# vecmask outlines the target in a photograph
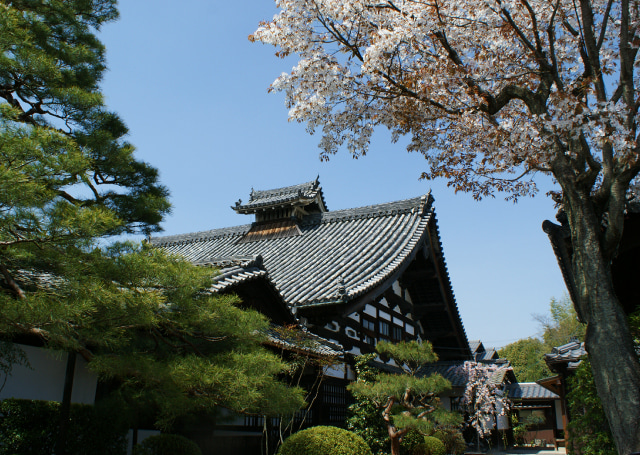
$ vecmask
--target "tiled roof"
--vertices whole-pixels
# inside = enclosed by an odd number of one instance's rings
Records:
[[[453,387],[465,387],[467,383],[467,375],[465,371],[464,365],[467,361],[451,361],[447,362],[437,362],[432,364],[426,365],[419,370],[419,375],[423,376],[429,376],[435,373],[439,374],[449,381]],[[490,372],[490,383],[495,384],[500,384],[504,382],[511,368],[507,362],[503,365],[498,367],[494,370]]]
[[[472,353],[475,354],[478,349],[482,346],[482,342],[479,340],[471,340],[469,343],[470,348]]]
[[[587,355],[584,342],[572,341],[562,346],[552,348],[552,353],[545,354],[545,361],[553,371],[554,370],[553,365],[566,364],[568,369],[573,369],[577,368],[581,361],[581,359]]]
[[[508,389],[508,398],[518,400],[535,399],[559,399],[558,395],[536,383],[528,382],[523,383],[517,383],[509,384]]]
[[[254,279],[261,278],[268,280],[268,272],[262,268],[262,259],[259,255],[251,257],[211,258],[195,262],[196,265],[218,267],[219,268],[219,274],[215,276],[211,287],[211,291],[216,292],[221,292],[231,287]]]
[[[343,354],[343,346],[316,335],[306,330],[298,328],[294,330],[271,324],[271,328],[267,331],[267,336],[271,344],[289,351],[297,351],[308,352],[319,356],[328,357],[341,357]]]
[[[302,235],[290,237],[259,240],[245,243],[238,243],[252,226],[247,225],[188,234],[155,238],[151,239],[151,243],[172,253],[180,254],[192,262],[199,263],[216,258],[238,256],[243,257],[260,255],[272,281],[287,303],[298,307],[351,301],[371,291],[400,271],[415,255],[420,244],[426,241],[428,226],[433,217],[433,199],[429,194],[413,199],[346,210],[312,214],[305,217],[298,223]]]
[[[319,178],[314,181],[308,182],[301,184],[270,190],[262,190],[258,191],[252,190],[249,201],[243,205],[240,200],[233,209],[241,213],[248,213],[258,209],[274,207],[298,201],[312,201],[319,196],[323,206],[326,210],[326,205],[322,194],[322,190],[319,184]]]
[[[452,387],[465,387],[467,382],[467,378],[463,367],[464,361],[457,362],[439,362],[425,366],[421,369],[419,374],[424,377],[430,376],[435,373],[439,374],[450,382]]]

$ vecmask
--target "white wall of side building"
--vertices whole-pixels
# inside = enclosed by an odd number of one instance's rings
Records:
[[[21,365],[14,365],[11,374],[7,379],[5,386],[0,391],[0,399],[13,398],[54,401],[62,402],[65,376],[68,353],[23,345],[16,345],[24,351],[29,362],[31,368]],[[94,404],[97,384],[97,376],[88,369],[86,360],[77,355],[71,402],[75,403]]]
[[[555,400],[554,401],[556,417],[556,428],[559,429],[564,429],[564,425],[562,415],[562,407],[561,403],[559,399]]]

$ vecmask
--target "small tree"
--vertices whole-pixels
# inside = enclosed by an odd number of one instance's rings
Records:
[[[381,413],[391,442],[391,455],[399,455],[401,438],[412,429],[425,433],[431,433],[435,423],[450,423],[457,420],[458,416],[442,409],[437,395],[450,388],[450,383],[437,373],[427,377],[420,375],[421,367],[438,359],[429,341],[421,343],[414,341],[395,344],[381,340],[376,347],[377,352],[392,359],[398,367],[399,373],[388,373],[380,372],[373,381],[357,381],[348,387],[357,399],[369,400]]]
[[[389,446],[390,442],[386,424],[378,407],[367,398],[363,396],[358,396],[352,405],[349,406],[350,415],[347,420],[347,428],[361,436],[367,443],[375,455],[379,455],[387,453],[385,449]],[[376,381],[378,373],[369,363],[376,358],[376,354],[367,354],[356,357],[355,368],[358,382],[371,384]]]
[[[495,426],[496,417],[506,415],[510,408],[510,402],[501,389],[502,377],[498,371],[500,367],[495,364],[484,364],[476,362],[465,362],[462,367],[466,379],[466,383],[462,406],[470,418],[467,424],[475,430],[478,436],[478,442],[488,436]]]

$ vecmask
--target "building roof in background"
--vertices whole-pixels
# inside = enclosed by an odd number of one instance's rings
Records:
[[[242,213],[255,214],[256,221],[247,225],[149,239],[153,245],[182,256],[196,264],[223,267],[222,275],[215,286],[222,288],[235,282],[265,276],[293,312],[317,312],[330,305],[345,315],[358,311],[367,303],[382,297],[384,292],[405,313],[410,310],[414,318],[422,324],[424,336],[439,347],[441,358],[470,358],[466,336],[454,296],[444,258],[431,194],[404,200],[336,211],[325,211],[322,192],[317,179],[313,182],[265,191],[252,191],[250,205],[245,203]],[[412,299],[412,309],[403,307],[404,298],[394,299],[389,291],[393,283],[401,278]],[[226,264],[219,262],[227,258],[258,258],[262,260],[259,265]]]
[[[420,369],[419,376],[429,376],[435,373],[439,374],[449,381],[453,387],[457,388],[466,386],[468,378],[464,368],[466,361],[445,361],[426,365]],[[500,384],[504,382],[509,382],[516,379],[512,375],[512,370],[508,362],[504,361],[499,363],[491,362],[492,363],[478,362],[485,365],[494,365],[495,369],[489,372],[490,376],[490,383],[495,384]]]
[[[483,344],[480,340],[473,340],[468,342],[475,361],[483,361],[498,360],[499,356],[497,351],[494,347],[485,348]]]
[[[558,395],[540,385],[540,384],[533,382],[526,382],[522,383],[515,383],[509,384],[507,388],[508,392],[508,397],[513,400],[559,399]]]
[[[545,361],[551,370],[556,372],[560,369],[565,368],[569,370],[573,370],[579,366],[581,359],[587,355],[584,342],[572,341],[564,345],[553,348],[551,353],[545,354]]]

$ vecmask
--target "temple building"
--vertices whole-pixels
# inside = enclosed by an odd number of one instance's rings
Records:
[[[342,350],[344,365],[340,368],[327,368],[323,372],[327,377],[308,424],[343,425],[350,398],[345,386],[356,377],[350,366],[352,356],[373,351],[378,340],[429,340],[442,362],[474,359],[457,307],[445,263],[431,193],[410,199],[357,208],[329,211],[320,184],[317,179],[306,183],[265,191],[251,191],[248,202],[238,201],[231,209],[250,218],[245,225],[149,239],[153,245],[182,256],[197,265],[214,267],[221,271],[214,285],[215,292],[235,291],[247,305],[262,312],[275,324],[295,323],[316,337],[318,352]]]
[[[343,346],[347,353],[371,352],[379,339],[393,340],[418,339],[431,341],[441,360],[471,359],[472,355],[457,307],[443,256],[431,194],[400,201],[344,210],[328,211],[318,179],[307,183],[266,191],[252,191],[248,203],[237,202],[232,208],[235,212],[255,217],[251,223],[239,226],[150,239],[153,245],[183,256],[195,264],[217,267],[235,258],[260,258],[259,263],[253,265],[266,276],[292,313],[309,331]],[[261,308],[265,314],[270,314],[271,308]]]

